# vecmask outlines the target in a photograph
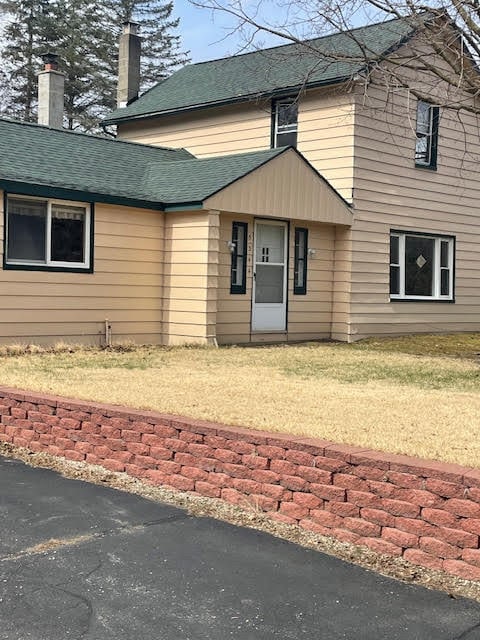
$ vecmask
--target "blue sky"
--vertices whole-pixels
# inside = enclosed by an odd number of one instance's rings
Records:
[[[233,19],[224,14],[217,12],[213,15],[210,10],[197,7],[193,5],[187,0],[174,0],[174,15],[180,18],[179,34],[182,39],[183,48],[189,50],[192,62],[197,62],[226,56],[238,53],[243,45],[241,36],[237,34],[229,35],[235,24]],[[277,44],[273,39],[262,35],[262,45],[267,46]]]

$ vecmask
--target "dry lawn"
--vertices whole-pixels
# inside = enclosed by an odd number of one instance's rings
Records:
[[[442,338],[422,336],[423,348],[415,337],[412,341],[368,341],[351,345],[310,343],[302,345],[247,348],[171,348],[143,347],[132,350],[103,351],[83,349],[72,351],[0,356],[0,382],[9,386],[160,411],[232,424],[330,439],[334,441],[480,467],[480,368],[475,354],[480,351],[480,336],[466,337],[462,349],[456,336],[455,352],[448,357],[400,352],[414,349],[435,353]]]

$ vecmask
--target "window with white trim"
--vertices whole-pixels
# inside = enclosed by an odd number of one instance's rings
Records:
[[[419,100],[417,104],[416,138],[415,157],[415,162],[418,166],[427,168],[436,169],[437,161],[438,130],[439,108],[432,105],[426,102]]]
[[[391,300],[400,299],[422,300],[426,299],[441,300],[453,300],[454,244],[454,237],[395,231],[390,233],[390,296]]]
[[[283,100],[278,100],[274,102],[274,114],[273,123],[274,127],[273,136],[273,148],[288,146],[292,146],[296,147],[297,143],[298,119],[298,105],[296,100],[292,99],[285,99]]]
[[[6,220],[5,265],[10,266],[22,266],[35,268],[84,269],[90,269],[90,205],[76,202],[32,198],[24,196],[8,196],[7,201]]]

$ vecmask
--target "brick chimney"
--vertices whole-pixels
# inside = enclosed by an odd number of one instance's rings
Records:
[[[45,66],[43,71],[38,74],[38,123],[44,125],[54,128],[61,129],[63,126],[64,104],[64,91],[65,77],[63,73],[58,70],[58,56],[53,53],[47,53],[42,56]]]
[[[123,26],[123,31],[119,41],[119,59],[118,72],[117,107],[125,107],[129,102],[138,97],[140,86],[140,69],[141,39],[138,33],[138,24],[133,22],[126,22]]]

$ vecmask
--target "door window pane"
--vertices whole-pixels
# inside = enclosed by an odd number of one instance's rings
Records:
[[[256,262],[271,263],[284,263],[284,239],[285,229],[283,226],[258,224],[256,228]]]
[[[283,303],[284,281],[284,266],[274,265],[256,264],[255,287],[255,303]]]
[[[47,203],[42,201],[35,201],[16,199],[8,199],[8,230],[7,255],[10,260],[34,262],[46,262],[46,233]]]

